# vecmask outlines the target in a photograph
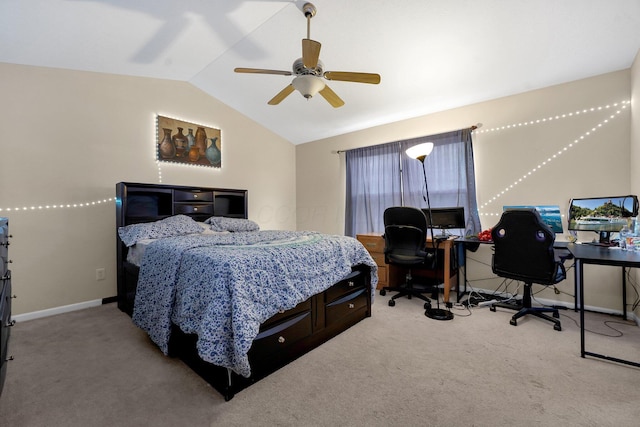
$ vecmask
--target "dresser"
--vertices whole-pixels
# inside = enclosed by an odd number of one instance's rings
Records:
[[[7,370],[7,363],[10,358],[8,350],[10,331],[14,323],[11,319],[11,272],[8,268],[9,264],[9,224],[7,218],[0,218],[0,322],[0,394],[1,396]]]
[[[385,242],[382,233],[364,233],[356,235],[356,239],[362,243],[368,251],[378,266],[378,272],[379,278],[377,289],[381,289],[386,286],[397,286],[403,283],[405,278],[406,270],[400,267],[386,264],[384,254]],[[453,284],[457,282],[457,268],[454,255],[454,239],[450,238],[439,242],[437,247],[442,250],[444,257],[440,271],[412,269],[413,275],[417,277],[434,277],[435,273],[439,277],[443,277],[443,272],[447,272],[444,276],[443,282],[444,286],[444,301],[448,302],[451,289]],[[427,239],[427,243],[430,243],[430,239]]]

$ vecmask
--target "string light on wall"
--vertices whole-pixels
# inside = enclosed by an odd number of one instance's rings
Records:
[[[169,163],[165,163],[164,166],[171,167],[183,167],[199,169],[204,169],[211,172],[211,167],[205,165],[195,164],[189,164]],[[158,183],[162,183],[162,167],[161,167],[163,162],[156,160],[156,162],[158,173]],[[219,170],[221,169],[214,169],[214,171]]]
[[[100,200],[85,202],[69,204],[61,204],[29,206],[10,208],[0,208],[0,212],[15,212],[34,211],[62,209],[85,208],[110,203],[115,201],[115,197]]]
[[[609,105],[587,108],[589,109],[578,110],[574,112],[567,113],[534,120],[527,121],[515,124],[506,125],[499,127],[481,130],[475,130],[473,134],[478,134],[503,130],[532,125],[539,124],[555,120],[558,120],[595,112],[599,112],[604,110],[618,108],[625,109],[630,105],[630,100],[625,100],[621,102]],[[616,111],[617,115],[622,111]]]
[[[480,209],[486,208],[501,197],[528,178],[581,142],[614,119],[620,116],[620,114],[630,106],[630,100],[625,100],[621,102],[603,106],[594,107],[560,115],[552,116],[520,123],[507,125],[474,132],[478,134],[492,132],[545,123],[554,120],[559,120],[585,114],[610,110],[615,110],[605,119],[587,131],[570,143],[566,145],[520,177],[493,196],[486,202],[480,205]],[[496,213],[478,212],[482,216],[500,216],[502,212]]]

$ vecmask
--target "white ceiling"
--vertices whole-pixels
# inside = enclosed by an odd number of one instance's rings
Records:
[[[629,68],[640,47],[640,0],[312,0],[318,12],[311,22],[311,38],[322,43],[321,58],[326,71],[355,71],[379,73],[382,77],[379,85],[332,81],[328,84],[346,103],[335,110],[319,95],[307,101],[296,91],[275,107],[266,102],[291,82],[293,77],[234,73],[234,67],[242,67],[290,70],[294,60],[301,56],[301,41],[307,34],[306,19],[301,11],[305,0],[0,0],[0,62],[187,81],[295,144],[299,144],[378,125],[609,72]]]

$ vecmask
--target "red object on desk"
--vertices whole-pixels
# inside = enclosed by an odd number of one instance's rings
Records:
[[[493,229],[489,228],[478,233],[478,237],[480,241],[485,241],[485,242],[489,241],[493,241],[492,240],[491,232],[492,230]]]

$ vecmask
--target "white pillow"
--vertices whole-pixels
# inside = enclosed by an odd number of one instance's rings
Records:
[[[185,215],[176,215],[157,221],[149,223],[144,223],[132,224],[118,229],[118,234],[125,245],[129,247],[133,245],[137,242],[144,239],[152,239],[198,233],[202,233],[203,229],[194,219]]]
[[[243,232],[258,231],[260,229],[257,223],[253,221],[246,219],[240,218],[218,217],[214,216],[207,219],[204,223],[210,224],[212,230],[217,231]]]

